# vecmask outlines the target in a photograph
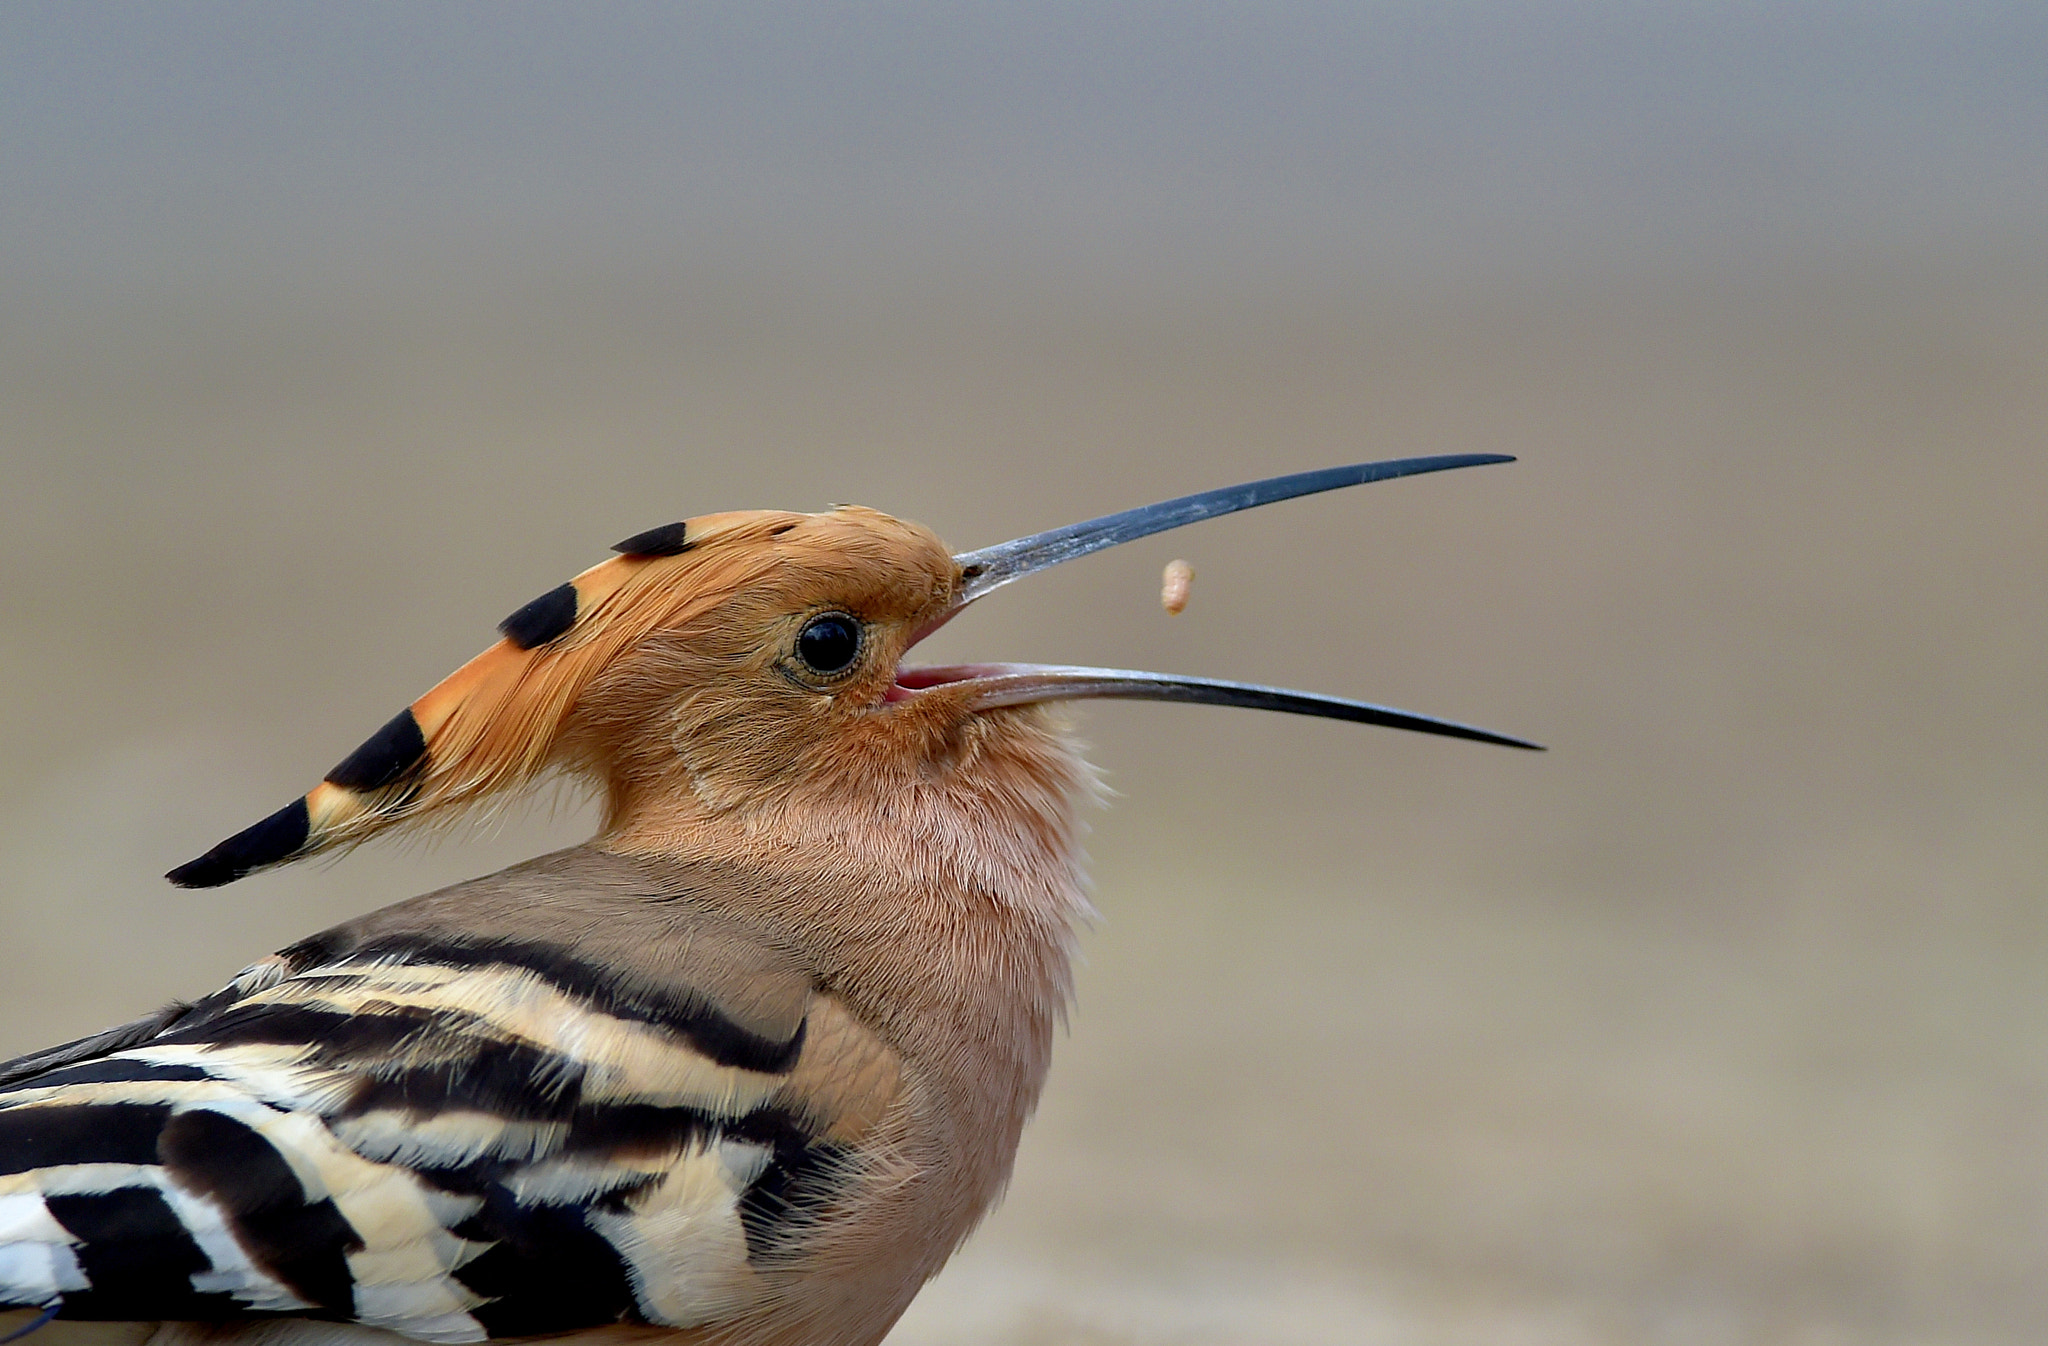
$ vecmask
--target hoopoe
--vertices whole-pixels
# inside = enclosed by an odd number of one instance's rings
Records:
[[[505,620],[501,639],[381,728],[303,797],[167,876],[203,888],[440,816],[559,770],[592,782],[605,808],[593,841],[351,920],[254,963],[216,993],[0,1066],[0,1305],[15,1306],[0,1327],[150,1346],[342,1346],[535,1338],[838,1346],[877,1342],[997,1199],[1045,1077],[1081,914],[1075,814],[1091,775],[1046,704],[1113,696],[1275,709],[1530,748],[1506,735],[1364,703],[1258,686],[1120,670],[1020,665],[904,666],[905,652],[984,595],[1033,571],[1141,536],[1294,495],[1507,459],[1467,454],[1355,465],[1208,492],[954,556],[926,529],[868,509],[714,514],[651,530]]]

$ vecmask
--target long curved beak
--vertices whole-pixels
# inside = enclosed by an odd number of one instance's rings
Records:
[[[907,668],[898,676],[899,685],[912,691],[945,684],[972,684],[977,691],[976,709],[1073,699],[1128,699],[1193,703],[1271,710],[1361,723],[1539,751],[1542,745],[1466,724],[1365,702],[1260,685],[1141,671],[1058,665],[995,664]]]
[[[1249,508],[1339,488],[1452,469],[1515,461],[1510,455],[1468,454],[1410,458],[1308,471],[1202,492],[1069,525],[953,557],[961,576],[955,605],[960,608],[1027,574],[1135,539]]]
[[[906,694],[941,684],[972,684],[984,709],[1062,699],[1107,698],[1171,701],[1258,708],[1369,724],[1540,751],[1539,744],[1456,722],[1347,699],[1257,685],[1128,670],[1036,665],[966,665],[903,669],[896,680]],[[953,557],[961,575],[949,618],[992,591],[1026,575],[1128,541],[1244,509],[1332,489],[1445,470],[1513,461],[1508,455],[1468,454],[1409,458],[1303,472],[1200,493],[1059,528]]]

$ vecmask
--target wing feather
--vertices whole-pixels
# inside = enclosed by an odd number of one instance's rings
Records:
[[[588,960],[571,940],[466,938],[451,922],[398,931],[370,919],[258,965],[216,996],[0,1068],[0,1305],[57,1306],[60,1318],[215,1321],[286,1313],[340,1319],[449,1344],[628,1323],[684,1328],[743,1312],[775,1293],[768,1269],[785,1262],[861,1181],[860,1151],[897,1094],[897,1059],[797,970],[751,951],[745,977],[733,970],[740,937],[711,927],[673,945],[720,958],[693,980],[688,964],[650,970]]]

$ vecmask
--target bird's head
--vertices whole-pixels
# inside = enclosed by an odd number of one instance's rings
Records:
[[[1014,773],[1042,767],[1056,747],[1036,708],[1054,700],[1101,697],[1189,701],[1290,711],[1523,747],[1535,746],[1488,731],[1353,701],[1250,685],[1121,670],[1027,665],[910,666],[903,661],[919,641],[991,591],[1037,570],[1141,536],[1299,494],[1506,459],[1467,454],[1328,469],[1197,494],[955,556],[929,530],[869,509],[847,506],[816,514],[756,511],[701,516],[639,534],[615,546],[618,554],[519,609],[499,626],[503,638],[409,706],[327,774],[311,792],[168,875],[179,886],[209,887],[518,788],[557,768],[586,776],[604,790],[614,830],[662,800],[708,814],[775,808],[913,781],[999,779],[973,769],[1001,758]]]

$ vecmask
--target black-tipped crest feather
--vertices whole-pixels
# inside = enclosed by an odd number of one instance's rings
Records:
[[[688,549],[693,544],[686,538],[686,522],[675,522],[638,533],[613,545],[611,550],[631,557],[656,558],[677,555]]]
[[[177,886],[188,888],[216,887],[232,882],[259,868],[288,859],[306,845],[310,832],[310,816],[306,799],[302,797],[251,826],[220,843],[200,857],[168,872],[166,878]]]
[[[521,649],[530,650],[556,639],[567,632],[574,623],[578,607],[578,596],[574,583],[562,584],[521,607],[499,624],[499,631]]]
[[[363,792],[374,791],[395,783],[417,770],[426,759],[427,743],[413,711],[409,707],[383,726],[323,777],[328,783],[347,789]]]

